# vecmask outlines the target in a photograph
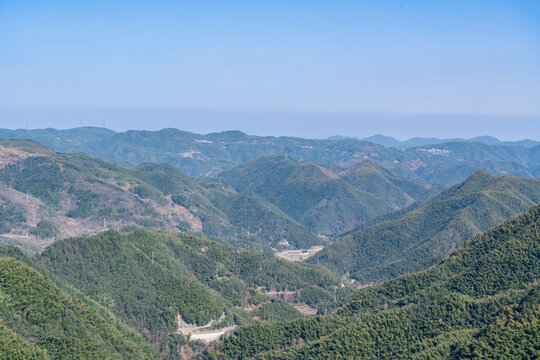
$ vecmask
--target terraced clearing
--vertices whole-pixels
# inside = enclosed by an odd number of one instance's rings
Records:
[[[323,249],[325,246],[314,246],[308,249],[291,250],[287,250],[275,253],[275,256],[288,260],[293,261],[303,261],[312,256]]]

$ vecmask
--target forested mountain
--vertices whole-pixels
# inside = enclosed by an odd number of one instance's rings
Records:
[[[11,257],[0,258],[0,358],[5,359],[152,359],[158,359],[157,354],[145,343],[140,335],[117,321],[109,311],[96,305],[91,306],[77,294],[71,294],[60,288],[48,278],[26,264]]]
[[[110,230],[95,236],[60,240],[51,245],[40,255],[29,258],[12,247],[0,248],[0,267],[0,306],[4,306],[0,318],[1,331],[0,346],[13,347],[23,344],[31,352],[46,349],[53,358],[67,358],[73,347],[89,355],[85,358],[129,358],[126,351],[137,351],[138,356],[145,357],[153,353],[144,347],[139,336],[114,332],[130,330],[123,324],[118,330],[111,325],[123,323],[138,331],[163,359],[178,359],[187,340],[176,331],[185,323],[203,325],[214,319],[213,327],[218,328],[229,324],[245,324],[253,321],[254,315],[268,320],[291,316],[302,317],[289,303],[270,299],[266,292],[286,291],[294,293],[290,301],[308,303],[316,307],[329,305],[324,302],[336,292],[341,297],[351,292],[347,287],[339,287],[340,279],[323,267],[280,259],[269,253],[238,251],[222,244],[190,235],[160,231],[139,230],[125,235]],[[67,296],[54,282],[77,294],[80,300]],[[101,325],[105,321],[98,316],[106,316],[107,326]],[[124,354],[116,355],[109,347]],[[88,343],[92,337],[96,337],[96,342]],[[101,315],[92,313],[96,308]],[[61,331],[53,331],[60,325]]]
[[[536,359],[540,351],[540,289],[538,281],[540,274],[540,205],[480,235],[475,236],[436,267],[407,275],[359,291],[353,300],[331,315],[292,321],[251,325],[241,328],[221,343],[217,353],[209,353],[206,358],[229,359],[310,359],[332,358],[393,359],[397,358],[420,359],[506,358]]]
[[[387,212],[407,206],[418,200],[423,200],[436,193],[436,189],[420,181],[402,177],[372,162],[363,162],[344,170],[337,167],[326,167],[309,162],[299,162],[289,157],[279,156],[261,158],[220,173],[219,178],[239,192],[251,191],[282,209],[289,216],[304,225],[308,230],[325,235],[330,235],[340,232],[350,230],[360,223]]]
[[[461,245],[470,237],[484,231],[540,202],[540,179],[521,179],[509,175],[496,177],[480,170],[473,174],[464,182],[446,190],[426,202],[413,205],[407,209],[381,217],[342,237],[308,261],[318,262],[339,273],[349,273],[351,277],[363,282],[370,282],[388,279],[409,272],[423,269],[436,264],[453,250]]]
[[[0,216],[0,228],[3,243],[19,244],[34,250],[42,248],[58,238],[97,233],[110,227],[125,232],[137,227],[146,227],[180,231],[202,232],[217,239],[243,247],[258,247],[262,244],[265,248],[308,247],[325,241],[310,232],[270,203],[252,194],[241,194],[231,189],[227,189],[218,181],[195,181],[170,165],[142,164],[130,169],[82,154],[58,153],[34,142],[22,140],[0,141]]]
[[[231,224],[241,229],[245,230],[245,236],[251,241],[256,241],[257,238],[264,239],[266,244],[270,244],[273,248],[282,248],[290,245],[296,248],[308,248],[323,241],[295,220],[290,217],[276,206],[263,199],[251,191],[247,190],[239,193],[231,194],[224,196],[224,192],[208,192],[208,197],[216,207],[225,213]]]
[[[268,155],[288,155],[300,161],[308,161],[329,166],[335,165],[344,168],[365,160],[371,160],[405,176],[413,176],[437,184],[450,185],[459,183],[479,168],[496,175],[511,174],[523,177],[538,176],[540,154],[531,148],[540,146],[533,139],[520,142],[500,142],[488,137],[480,137],[467,140],[459,139],[410,139],[404,148],[388,147],[378,144],[380,137],[369,138],[372,142],[350,138],[339,138],[323,140],[248,135],[238,131],[228,131],[203,135],[174,129],[165,129],[158,131],[131,131],[116,133],[100,128],[78,128],[67,130],[0,130],[0,138],[11,139],[29,138],[60,151],[81,152],[126,166],[132,166],[145,162],[167,163],[192,176],[211,176],[237,165]],[[394,146],[393,142],[383,137],[385,145]]]
[[[126,230],[135,226],[152,226],[169,229],[201,230],[200,221],[186,209],[176,204],[148,182],[154,180],[153,171],[147,170],[125,169],[102,160],[79,154],[58,153],[34,142],[21,140],[17,141],[1,141],[0,177],[1,187],[0,195],[3,207],[13,215],[3,222],[4,240],[19,243],[38,248],[50,243],[57,237],[74,236],[99,232],[109,227]],[[196,187],[188,177],[184,176],[176,184],[181,183],[184,191],[188,191]]]
[[[442,187],[434,185],[429,185],[422,181],[402,176],[395,173],[372,161],[364,161],[337,173],[340,179],[352,185],[356,188],[372,194],[382,199],[393,209],[399,209],[410,205],[416,202],[426,200],[440,191]]]
[[[32,139],[54,148],[58,144],[60,151],[82,152],[124,165],[132,166],[144,162],[152,162],[167,163],[176,167],[191,176],[214,175],[220,171],[262,156],[287,153],[301,161],[308,160],[320,163],[347,166],[365,158],[376,156],[380,158],[391,159],[400,152],[386,149],[382,146],[371,143],[354,140],[333,141],[304,139],[288,137],[267,137],[248,135],[238,131],[228,131],[203,135],[174,129],[165,129],[158,131],[141,131],[135,130],[112,134],[99,128],[80,128],[58,131],[53,129],[37,130],[0,130],[0,138],[11,139]],[[88,133],[92,134],[86,142],[77,141]]]
[[[245,248],[269,249],[306,248],[327,242],[317,234],[330,236],[342,231],[350,230],[363,221],[427,198],[438,191],[439,187],[398,175],[372,162],[362,162],[344,170],[337,167],[326,167],[308,162],[300,163],[288,157],[265,157],[221,173],[218,178],[191,178],[170,165],[144,163],[129,169],[78,153],[59,153],[31,141],[21,140],[0,140],[0,214],[4,215],[0,220],[3,242],[23,245],[34,250],[42,248],[58,238],[94,234],[110,228],[125,232],[140,227],[203,233],[213,238]]]

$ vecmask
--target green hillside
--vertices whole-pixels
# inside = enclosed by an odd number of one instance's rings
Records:
[[[2,152],[0,163],[0,200],[3,204],[1,212],[9,209],[9,215],[2,220],[2,227],[9,240],[30,245],[37,249],[44,247],[58,237],[77,236],[99,232],[111,227],[121,230],[136,227],[158,227],[171,230],[179,229],[197,231],[200,225],[194,215],[187,210],[178,207],[160,191],[146,181],[153,173],[123,168],[105,161],[80,154],[58,153],[36,143],[22,140],[0,141]],[[186,191],[192,190],[191,181],[186,176],[182,179]]]
[[[404,208],[418,201],[423,201],[436,194],[442,188],[438,186],[429,185],[422,181],[402,176],[395,173],[372,161],[364,161],[346,169],[339,174],[340,179],[347,182],[360,190],[370,193],[384,200],[391,208],[396,209]]]
[[[309,162],[300,163],[288,157],[263,157],[256,160],[220,173],[219,177],[238,191],[250,190],[278,207],[289,216],[302,224],[310,231],[325,235],[330,235],[352,229],[360,223],[387,212],[394,208],[399,208],[410,204],[417,199],[424,199],[436,192],[431,188],[422,182],[404,178],[374,164],[362,163],[345,170],[338,168],[325,167]]]
[[[252,317],[240,308],[249,304],[262,295],[264,303],[264,292],[271,289],[295,291],[316,285],[329,294],[339,283],[339,279],[325,268],[281,260],[268,253],[243,251],[239,252],[227,246],[190,235],[157,231],[139,230],[125,235],[112,231],[86,238],[75,238],[58,241],[46,249],[36,261],[57,278],[66,281],[113,312],[119,319],[143,334],[148,342],[166,358],[176,358],[178,347],[186,343],[182,335],[174,335],[178,327],[177,315],[186,323],[203,325],[226,314],[225,322],[247,323]]]
[[[217,239],[223,239],[227,242],[239,247],[259,249],[261,243],[266,248],[270,247],[279,249],[290,246],[278,244],[283,240],[295,248],[310,247],[324,241],[283,213],[280,209],[261,198],[251,193],[239,193],[230,188],[226,188],[221,182],[205,179],[195,181],[171,166],[160,164],[142,164],[134,167],[136,178],[142,180],[152,188],[157,197],[164,196],[171,199],[173,203],[188,210],[199,219],[202,227],[201,231]]]
[[[264,239],[265,243],[275,248],[281,248],[290,245],[296,248],[308,248],[314,245],[323,243],[324,241],[316,236],[296,221],[291,218],[277,207],[248,190],[243,192],[227,196],[215,196],[215,194],[210,195],[214,205],[225,213],[231,224],[241,229],[246,231],[246,236],[250,241],[254,242],[258,239]]]
[[[402,276],[379,285],[365,288],[359,291],[353,300],[331,315],[300,320],[252,325],[241,328],[223,342],[216,353],[207,354],[207,358],[234,359],[311,359],[332,358],[393,359],[397,358],[418,359],[452,359],[475,358],[536,359],[540,351],[540,286],[537,281],[540,274],[540,205],[472,239],[434,268]]]
[[[535,179],[521,179],[511,176],[494,177],[483,171],[478,171],[461,184],[448,189],[428,201],[395,213],[384,216],[359,229],[339,239],[308,261],[318,262],[339,273],[350,273],[351,277],[363,282],[370,282],[388,279],[409,272],[424,269],[437,263],[472,236],[488,229],[540,202],[540,181]]]
[[[325,244],[326,240],[315,234],[330,236],[340,232],[354,229],[360,223],[434,194],[440,188],[397,175],[379,165],[365,162],[345,170],[337,167],[325,167],[311,163],[302,163],[282,157],[265,157],[225,172],[218,178],[193,179],[170,165],[143,163],[130,169],[81,154],[59,153],[31,141],[21,140],[0,141],[0,146],[3,150],[0,159],[0,213],[5,215],[0,219],[0,242],[21,245],[37,252],[58,238],[95,234],[110,228],[124,232],[140,227],[203,233],[213,239],[243,248],[258,249],[262,246],[266,249],[308,248],[314,245]]]
[[[380,199],[368,193],[356,189],[347,183],[338,180],[336,176],[329,175],[329,171],[313,163],[299,163],[295,160],[283,157],[265,157],[234,168],[218,175],[238,191],[250,190],[277,206],[294,219],[306,226],[308,230],[325,235],[329,235],[348,230],[354,227],[359,223],[389,210],[385,203]]]
[[[105,310],[101,314],[80,299],[65,292],[43,275],[24,263],[11,258],[0,258],[0,358],[5,359],[106,359],[156,359],[157,357],[149,347],[143,343],[142,338],[120,324]]]
[[[5,326],[0,323],[0,353],[4,359],[48,359],[46,352],[35,345],[27,341]]]

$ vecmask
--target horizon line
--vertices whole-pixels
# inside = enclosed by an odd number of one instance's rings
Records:
[[[428,136],[430,137],[418,136],[410,137],[402,140],[390,135],[386,135],[382,133],[376,133],[362,138],[358,137],[336,134],[323,138],[314,138],[297,136],[283,135],[276,136],[274,135],[263,135],[253,134],[237,129],[233,129],[203,133],[199,133],[182,129],[175,127],[165,127],[160,129],[154,130],[139,128],[134,128],[122,131],[118,131],[107,127],[89,125],[63,128],[49,127],[27,128],[14,128],[0,127],[0,130],[17,131],[27,131],[46,130],[65,131],[88,128],[108,130],[113,132],[116,134],[121,134],[130,131],[140,131],[159,132],[165,130],[176,130],[196,135],[206,136],[212,134],[228,132],[240,132],[248,136],[265,137],[277,138],[282,137],[316,140],[327,140],[331,141],[333,137],[339,137],[343,138],[335,140],[350,139],[359,141],[374,142],[368,140],[370,137],[381,136],[394,139],[402,143],[415,139],[430,139],[451,142],[469,141],[473,139],[484,137],[492,138],[500,142],[510,142],[531,141],[540,142],[540,139],[526,138],[522,138],[518,140],[507,140],[501,139],[495,136],[487,135],[479,135],[471,137],[446,137]],[[386,147],[392,147],[390,146],[382,145]],[[491,144],[487,144],[486,145],[491,146]]]

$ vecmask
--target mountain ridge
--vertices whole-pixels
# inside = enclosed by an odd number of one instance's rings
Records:
[[[193,179],[170,165],[162,164],[142,163],[133,168],[126,168],[84,154],[56,152],[38,143],[27,140],[0,140],[0,213],[4,215],[0,220],[1,242],[22,245],[31,251],[37,251],[53,242],[56,238],[94,234],[110,228],[125,232],[137,227],[160,228],[172,231],[185,231],[205,234],[223,242],[232,243],[239,247],[258,248],[263,245],[266,250],[272,248],[309,247],[326,242],[309,231],[267,201],[256,197],[243,196],[214,179]],[[265,221],[259,221],[248,214],[251,210],[265,215]],[[245,203],[239,207],[223,206],[230,202]],[[280,245],[283,239],[288,245]]]
[[[492,139],[483,137],[472,140],[488,142],[490,147],[480,142],[470,142],[459,139],[448,139],[439,141],[435,139],[421,140],[416,139],[406,148],[394,148],[352,138],[340,138],[332,140],[321,140],[290,137],[254,136],[238,131],[229,131],[204,135],[169,128],[156,131],[131,130],[123,133],[111,133],[99,128],[85,128],[65,130],[0,130],[0,138],[31,138],[61,151],[81,152],[126,166],[132,166],[145,162],[167,163],[192,176],[213,176],[222,171],[265,155],[280,155],[287,154],[302,161],[310,161],[328,166],[336,165],[345,168],[364,160],[372,160],[402,175],[416,177],[432,183],[450,185],[461,182],[478,168],[482,168],[496,175],[508,173],[519,176],[532,177],[540,173],[540,153],[531,150],[537,142],[527,140],[519,143],[496,142]],[[449,141],[454,141],[454,147],[448,148]],[[513,157],[507,157],[508,153],[513,153]]]

